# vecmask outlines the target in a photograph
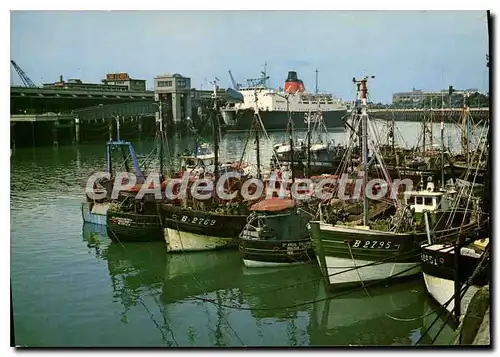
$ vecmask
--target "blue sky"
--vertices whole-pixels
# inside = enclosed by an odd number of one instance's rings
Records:
[[[487,92],[488,78],[484,57],[488,50],[486,11],[110,11],[13,11],[11,15],[11,56],[35,83],[54,82],[61,74],[66,78],[80,78],[85,82],[99,82],[108,72],[128,72],[132,77],[146,79],[148,88],[152,86],[154,76],[163,73],[179,73],[192,78],[193,87],[207,89],[209,80],[215,76],[219,78],[223,87],[230,87],[229,68],[238,82],[258,76],[266,61],[271,86],[282,86],[288,70],[296,70],[309,91],[315,88],[315,69],[319,68],[319,88],[349,100],[354,96],[352,77],[372,74],[376,76],[371,85],[371,100],[390,103],[392,93],[411,89],[436,90],[452,85],[458,88],[477,88]],[[12,81],[15,85],[21,82],[16,72],[11,68]]]

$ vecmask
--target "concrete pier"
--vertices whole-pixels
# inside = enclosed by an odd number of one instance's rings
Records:
[[[487,285],[476,292],[468,306],[465,314],[461,317],[459,326],[455,332],[453,345],[490,345],[490,287]]]

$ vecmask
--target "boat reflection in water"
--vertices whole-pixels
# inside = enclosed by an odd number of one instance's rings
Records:
[[[84,225],[84,235],[86,239],[94,237],[96,258],[106,261],[111,282],[110,287],[116,304],[123,306],[122,313],[115,316],[130,329],[141,329],[138,340],[128,343],[139,346],[284,346],[385,345],[413,344],[425,329],[423,325],[424,304],[427,298],[422,280],[369,291],[370,297],[363,291],[329,300],[312,303],[324,298],[326,293],[319,268],[314,264],[297,265],[286,269],[272,268],[253,269],[244,267],[238,251],[219,251],[167,254],[163,242],[119,244],[86,229],[92,228]],[[386,314],[403,319],[418,317],[410,321],[401,321],[390,318]],[[430,338],[425,338],[422,343],[430,343]]]
[[[423,336],[430,322],[432,322],[439,313],[439,309],[429,308],[428,299],[424,285],[420,279],[416,279],[402,283],[363,289],[325,301],[316,303],[311,318],[311,345],[360,345],[364,346],[379,345],[387,346],[396,345],[415,345],[422,336],[419,345],[430,344],[443,323],[438,321],[430,332]],[[443,338],[452,328],[448,325],[443,330],[436,341],[442,343]],[[318,300],[323,299],[328,296],[323,285],[318,290]]]

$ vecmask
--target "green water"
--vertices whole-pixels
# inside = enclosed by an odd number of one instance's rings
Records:
[[[243,346],[378,345],[410,345],[415,343],[436,314],[430,313],[435,307],[427,296],[421,279],[398,285],[363,292],[328,300],[316,263],[291,268],[271,269],[246,269],[236,251],[206,252],[189,254],[167,255],[162,243],[114,244],[97,227],[83,225],[80,209],[85,180],[90,173],[104,168],[104,145],[91,145],[17,150],[11,159],[11,275],[16,345],[41,346]],[[228,135],[220,145],[228,157],[238,156],[244,144],[242,135]],[[172,141],[170,153],[173,158],[191,144],[192,140],[178,138]],[[139,155],[147,154],[155,143],[145,141],[134,145]],[[448,343],[452,330],[446,326],[439,341]]]

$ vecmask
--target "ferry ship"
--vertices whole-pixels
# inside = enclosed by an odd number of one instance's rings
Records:
[[[255,108],[257,107],[266,130],[273,131],[286,130],[290,114],[294,125],[294,129],[307,129],[310,113],[321,111],[327,128],[344,127],[343,117],[347,114],[347,105],[343,100],[336,98],[327,93],[310,93],[306,92],[304,84],[298,77],[296,71],[289,71],[283,90],[276,90],[267,87],[266,82],[269,78],[264,71],[259,79],[247,79],[248,87],[234,88],[243,96],[243,103],[229,103],[221,109],[223,125],[227,131],[249,130],[252,122]]]

